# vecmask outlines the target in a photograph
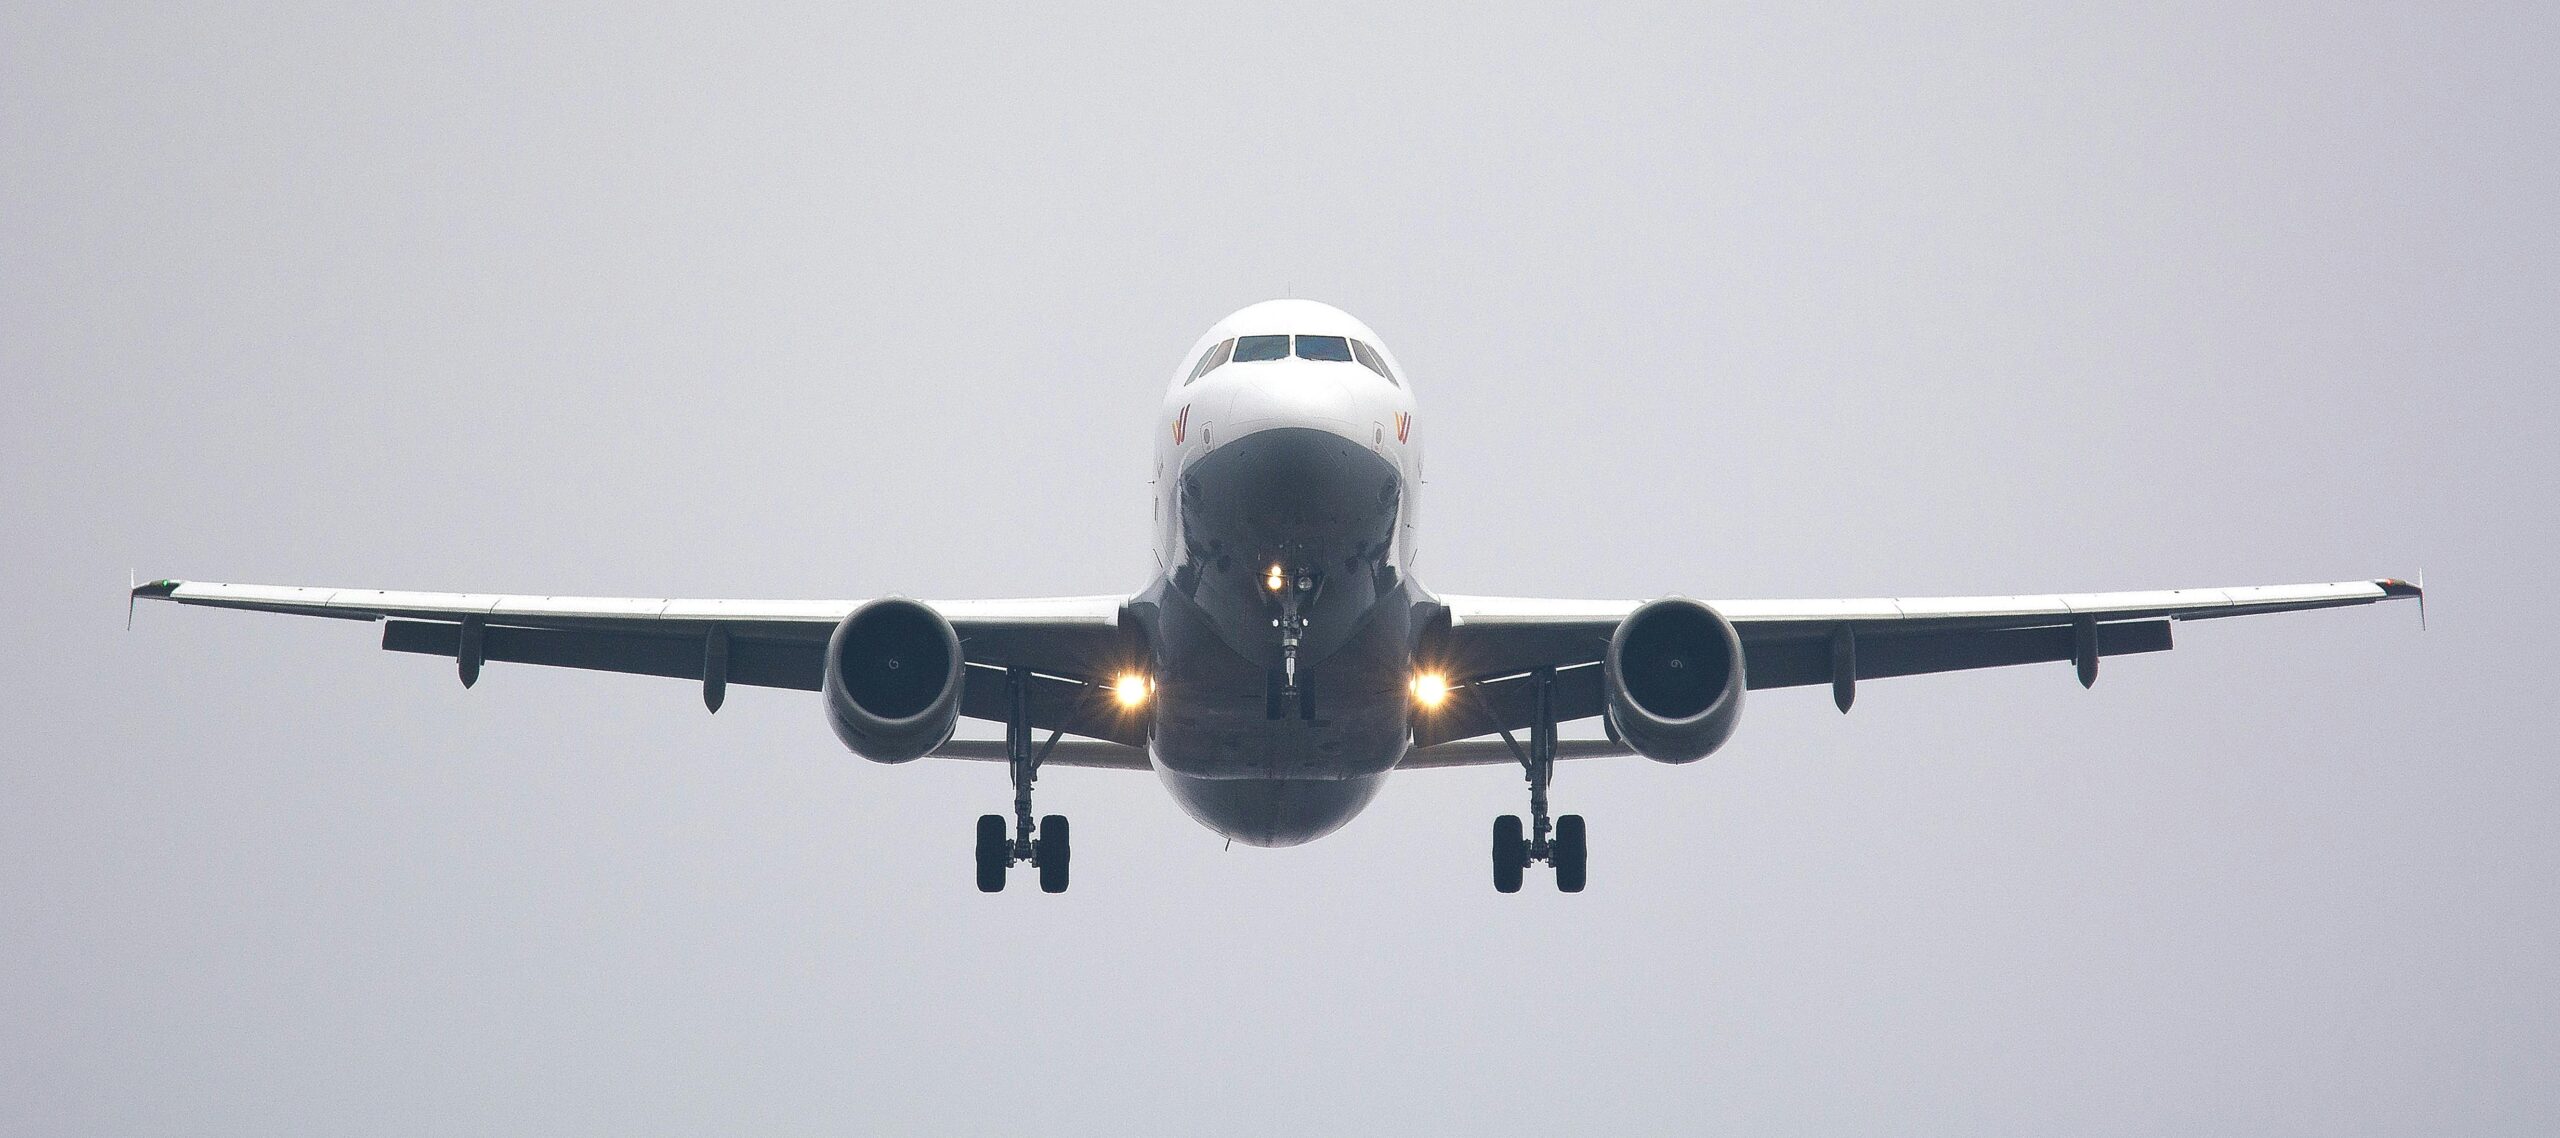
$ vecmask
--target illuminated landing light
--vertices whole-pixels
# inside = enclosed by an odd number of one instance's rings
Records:
[[[1281,567],[1275,565],[1270,568],[1266,577],[1266,586],[1270,591],[1277,592],[1283,591],[1287,583],[1286,577]]]
[[[1444,703],[1449,694],[1449,687],[1445,676],[1435,672],[1423,672],[1416,675],[1411,682],[1411,690],[1416,703],[1426,709],[1436,709]]]
[[[1134,672],[1120,674],[1114,685],[1114,694],[1118,702],[1125,708],[1136,708],[1146,703],[1152,691],[1152,683],[1147,677]]]

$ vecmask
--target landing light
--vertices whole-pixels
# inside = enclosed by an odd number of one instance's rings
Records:
[[[1446,677],[1436,672],[1417,673],[1411,682],[1411,688],[1415,701],[1426,709],[1436,709],[1445,701],[1449,693],[1449,689]]]
[[[1152,684],[1148,678],[1138,673],[1121,673],[1114,686],[1114,694],[1120,704],[1127,708],[1135,708],[1144,704],[1151,694]]]
[[[1279,592],[1285,589],[1287,582],[1282,568],[1276,565],[1269,569],[1266,579],[1266,586],[1270,591]]]

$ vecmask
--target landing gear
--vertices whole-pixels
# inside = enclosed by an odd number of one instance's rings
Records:
[[[1035,859],[1038,869],[1041,889],[1048,893],[1062,893],[1067,889],[1070,851],[1070,831],[1067,818],[1060,815],[1048,815],[1042,819],[1035,845]]]
[[[1584,820],[1580,815],[1565,815],[1558,818],[1551,856],[1557,879],[1557,887],[1561,892],[1577,893],[1583,890],[1587,877],[1587,850]]]
[[[1556,719],[1553,700],[1554,669],[1542,668],[1533,673],[1534,713],[1528,749],[1524,753],[1506,729],[1501,734],[1521,761],[1530,788],[1531,823],[1525,834],[1521,817],[1507,814],[1495,820],[1492,847],[1494,881],[1497,892],[1514,893],[1520,890],[1527,865],[1543,862],[1554,868],[1559,891],[1570,893],[1582,892],[1587,880],[1587,847],[1585,819],[1576,814],[1550,820],[1547,790],[1552,777],[1556,746]]]
[[[1516,893],[1521,889],[1528,860],[1527,846],[1520,817],[1505,814],[1494,821],[1492,853],[1495,888],[1502,893]]]
[[[1010,863],[1012,846],[1006,832],[1006,820],[1002,815],[988,814],[980,817],[977,824],[976,853],[977,885],[982,892],[998,892],[1004,888],[1007,869]]]
[[[977,886],[983,893],[1002,891],[1009,867],[1020,862],[1037,866],[1041,890],[1048,893],[1064,893],[1069,884],[1070,838],[1068,820],[1062,815],[1045,815],[1035,828],[1032,817],[1032,789],[1040,762],[1061,733],[1053,731],[1048,742],[1036,748],[1032,744],[1027,704],[1030,672],[1019,668],[1007,670],[1007,757],[1015,794],[1013,830],[1008,836],[1005,817],[991,813],[978,818],[975,845]]]
[[[1313,601],[1321,582],[1315,573],[1303,570],[1291,575],[1275,565],[1266,579],[1266,587],[1278,596],[1281,613],[1271,621],[1281,636],[1282,666],[1268,674],[1266,705],[1267,719],[1284,719],[1289,708],[1294,707],[1297,717],[1308,721],[1316,718],[1313,694],[1300,674],[1299,661],[1305,632],[1311,623],[1303,608]]]

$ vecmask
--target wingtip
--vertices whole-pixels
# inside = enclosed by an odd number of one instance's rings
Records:
[[[2426,629],[2426,601],[2423,575],[2422,571],[2416,584],[2396,578],[2379,580],[2375,583],[2382,589],[2386,598],[2413,598],[2417,600],[2420,625],[2422,632]]]
[[[179,585],[178,581],[162,579],[146,584],[135,584],[135,572],[128,570],[128,601],[126,631],[132,631],[138,600],[145,597],[164,598],[172,595]]]

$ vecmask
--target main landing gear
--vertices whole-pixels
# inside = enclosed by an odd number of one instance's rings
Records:
[[[1553,867],[1559,892],[1582,892],[1587,880],[1587,845],[1584,818],[1568,814],[1550,821],[1547,791],[1552,777],[1556,748],[1556,720],[1553,701],[1554,669],[1542,668],[1533,673],[1534,714],[1528,749],[1524,754],[1507,729],[1500,733],[1523,765],[1530,791],[1531,829],[1525,833],[1521,817],[1509,814],[1496,819],[1493,826],[1492,861],[1495,887],[1500,893],[1516,893],[1522,888],[1526,867],[1541,861]]]
[[[1047,893],[1063,893],[1069,885],[1070,827],[1066,817],[1052,814],[1040,819],[1035,829],[1032,818],[1032,788],[1041,761],[1062,732],[1053,731],[1046,743],[1034,749],[1027,708],[1028,670],[1008,669],[1006,694],[1008,709],[1006,736],[1008,764],[1015,793],[1013,833],[1008,837],[1005,817],[991,813],[978,818],[975,844],[977,887],[983,892],[1000,892],[1005,886],[1008,868],[1019,862],[1037,866],[1040,888]]]

